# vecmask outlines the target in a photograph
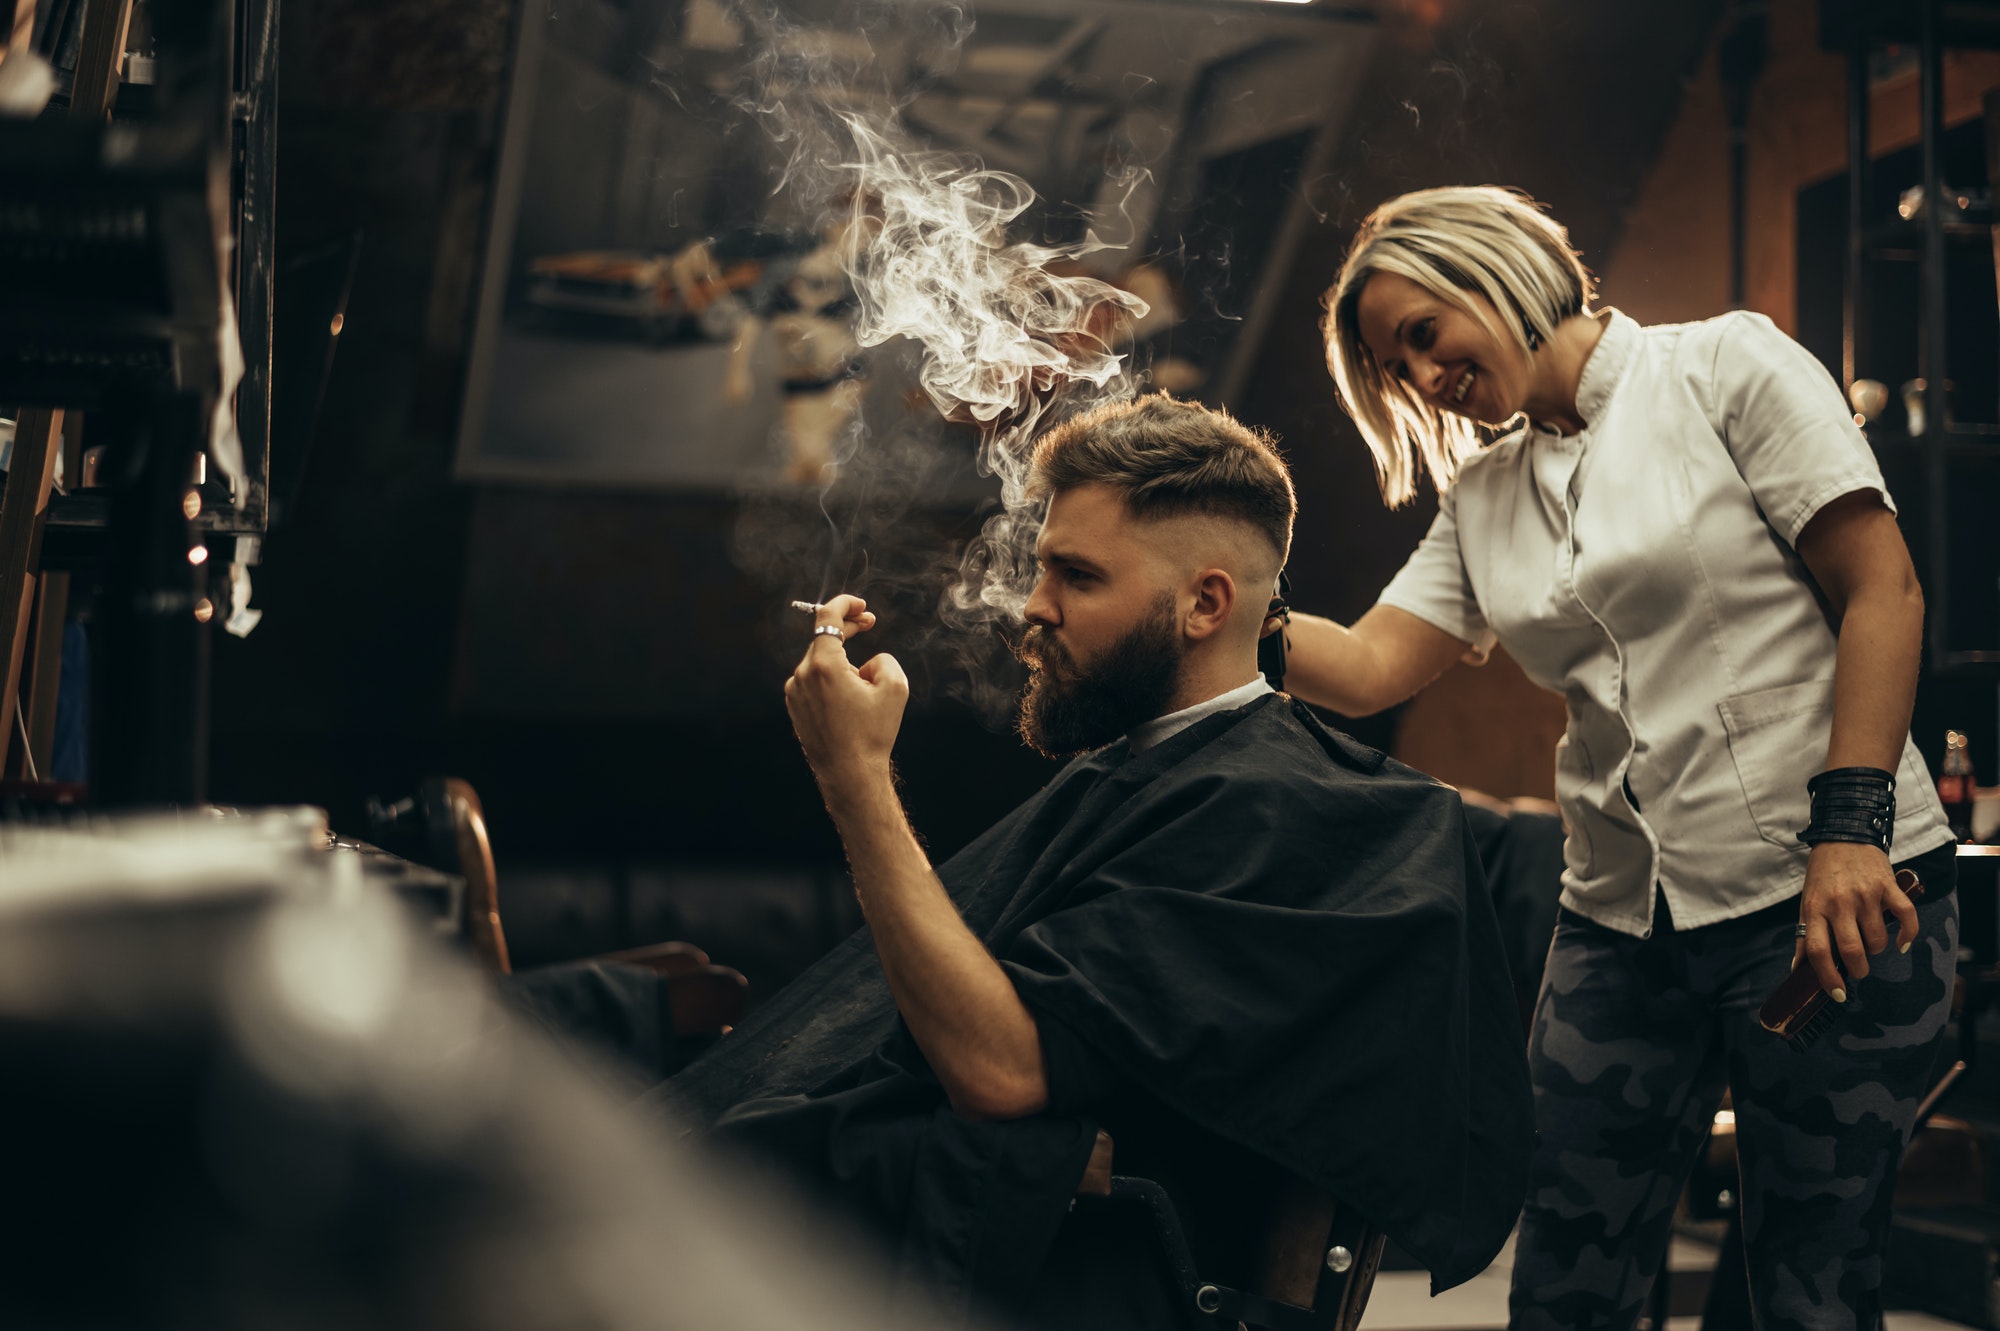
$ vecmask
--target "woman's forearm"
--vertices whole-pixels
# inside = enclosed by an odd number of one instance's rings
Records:
[[[1838,629],[1833,723],[1826,768],[1869,767],[1896,773],[1907,738],[1920,659],[1923,607],[1913,570],[1900,577],[1874,576],[1845,592]],[[1888,946],[1887,916],[1894,914],[1901,949],[1907,952],[1917,938],[1918,918],[1911,900],[1896,890],[1889,869],[1895,847],[1825,839],[1813,845],[1800,904],[1802,932],[1795,964],[1810,965],[1824,991],[1845,1003],[1847,983],[1870,974],[1869,957]]]
[[[1407,612],[1392,606],[1376,605],[1349,628],[1324,617],[1295,613],[1286,631],[1289,645],[1285,682],[1287,691],[1306,701],[1352,717],[1367,716],[1404,701],[1452,665],[1466,649],[1467,644]]]
[[[1920,661],[1923,614],[1922,592],[1894,515],[1875,489],[1864,487],[1827,502],[1800,532],[1796,547],[1833,617],[1837,631],[1834,713],[1826,767],[1868,766],[1895,772],[1907,737]]]
[[[1372,686],[1373,659],[1366,643],[1346,626],[1320,616],[1295,612],[1285,631],[1288,645],[1285,675],[1286,690],[1305,701],[1354,717],[1370,715],[1388,704],[1376,702]]]
[[[1923,609],[1921,592],[1912,576],[1903,584],[1870,589],[1849,599],[1838,633],[1833,724],[1826,767],[1868,766],[1896,772],[1909,729],[1920,662]]]

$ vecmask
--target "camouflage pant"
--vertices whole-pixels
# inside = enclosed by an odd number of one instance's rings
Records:
[[[1513,1328],[1632,1328],[1643,1310],[1667,1246],[1673,1211],[1726,1084],[1734,1098],[1749,1282],[1759,1328],[1876,1328],[1885,1244],[1898,1162],[1932,1072],[1948,1011],[1956,956],[1957,916],[1950,847],[1908,861],[1933,890],[1919,909],[1919,940],[1906,956],[1892,946],[1870,961],[1871,976],[1853,985],[1836,1025],[1803,1052],[1757,1026],[1756,1013],[1790,967],[1797,899],[1738,919],[1676,934],[1662,908],[1649,940],[1619,934],[1564,911],[1554,938],[1529,1049],[1539,1132],[1533,1174],[1517,1242],[1511,1299]]]

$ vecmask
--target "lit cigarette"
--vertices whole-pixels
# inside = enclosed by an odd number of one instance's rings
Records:
[[[822,608],[820,604],[798,600],[790,601],[790,607],[795,610],[811,614],[815,614]]]

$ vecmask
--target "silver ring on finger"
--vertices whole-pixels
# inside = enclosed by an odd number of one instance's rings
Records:
[[[1808,934],[1808,926],[1802,922],[1795,925],[1795,937],[1800,938],[1805,938]]]
[[[842,627],[837,625],[821,625],[814,628],[812,636],[815,639],[821,636],[832,636],[844,642],[844,633]]]

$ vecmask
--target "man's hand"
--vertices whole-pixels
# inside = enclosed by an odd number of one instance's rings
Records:
[[[875,617],[860,598],[843,594],[820,606],[815,615],[815,629],[838,629],[840,634],[815,632],[800,663],[785,686],[786,706],[806,756],[825,793],[873,774],[886,775],[908,695],[908,679],[897,661],[887,654],[875,656],[857,670],[846,657],[845,640],[874,627]]]
[[[892,656],[878,655],[856,670],[845,654],[845,639],[873,627],[875,620],[861,599],[844,594],[817,608],[815,636],[785,689],[788,712],[847,851],[855,889],[897,1007],[958,1113],[976,1119],[1009,1119],[1039,1112],[1049,1095],[1037,1024],[1005,971],[963,921],[908,824],[891,777],[890,758],[908,696],[908,679]]]
[[[1828,841],[1812,848],[1799,917],[1806,930],[1795,951],[1794,967],[1801,957],[1809,962],[1823,990],[1842,1003],[1847,999],[1836,957],[1850,979],[1862,979],[1869,973],[1868,956],[1881,952],[1888,942],[1884,913],[1893,914],[1898,924],[1899,950],[1907,951],[1918,934],[1917,908],[1895,882],[1894,871],[1886,854],[1874,845]]]

